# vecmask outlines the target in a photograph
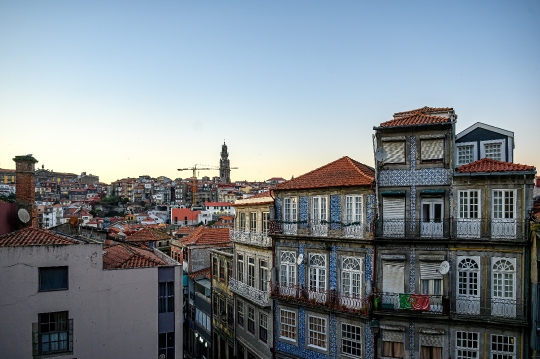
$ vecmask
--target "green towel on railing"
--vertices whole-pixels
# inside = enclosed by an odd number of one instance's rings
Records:
[[[399,308],[402,309],[412,309],[411,299],[411,295],[409,294],[399,294]]]

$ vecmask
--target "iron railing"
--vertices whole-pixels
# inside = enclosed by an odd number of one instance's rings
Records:
[[[377,219],[375,222],[375,238],[413,238],[438,239],[470,239],[506,241],[504,240],[521,241],[526,240],[524,222],[513,219],[455,219],[445,218],[438,221],[411,220],[395,219]]]
[[[387,311],[405,311],[413,313],[444,314],[449,314],[449,298],[441,295],[418,294],[396,293],[374,293],[374,310]]]
[[[235,230],[230,230],[230,238],[232,242],[247,244],[267,248],[272,246],[272,242],[271,238],[266,234],[268,233],[256,232],[241,231]]]
[[[371,306],[371,296],[365,296],[355,295],[351,293],[341,293],[334,290],[311,290],[298,285],[290,286],[282,285],[276,283],[272,285],[272,297],[302,305],[327,309],[328,310],[339,311],[345,313],[349,313],[366,316],[369,315]]]
[[[233,292],[242,296],[248,299],[253,302],[258,304],[262,306],[269,306],[270,293],[268,291],[264,291],[250,286],[244,283],[233,278],[229,278],[229,289]]]
[[[525,301],[508,298],[487,297],[463,296],[457,296],[452,300],[451,313],[456,316],[466,316],[498,318],[522,320],[526,318]]]
[[[343,221],[308,220],[302,221],[285,221],[275,220],[270,222],[270,234],[296,235],[322,237],[339,238],[351,238],[355,239],[370,238],[370,226],[364,222]]]

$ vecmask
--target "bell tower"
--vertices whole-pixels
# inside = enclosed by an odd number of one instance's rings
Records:
[[[231,182],[230,177],[230,162],[228,158],[228,154],[227,147],[224,140],[224,142],[222,146],[220,164],[220,179],[221,183],[229,183]]]

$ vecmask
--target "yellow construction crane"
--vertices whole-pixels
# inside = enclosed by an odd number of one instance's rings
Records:
[[[193,171],[192,182],[192,206],[194,206],[196,201],[197,182],[196,171],[199,170],[220,170],[220,167],[210,166],[201,167],[197,167],[197,164],[190,168],[182,168],[178,169],[178,171],[191,170]],[[238,169],[238,167],[232,167],[228,169]],[[198,165],[201,166],[205,166],[203,165]]]

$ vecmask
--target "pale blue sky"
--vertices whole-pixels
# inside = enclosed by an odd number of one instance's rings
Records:
[[[540,1],[382,1],[376,1],[47,1],[0,1],[0,168],[14,168],[12,156],[31,153],[48,169],[78,173],[84,171],[98,174],[103,181],[144,174],[188,177],[189,173],[178,173],[175,169],[200,164],[217,165],[223,139],[228,142],[231,165],[241,168],[232,172],[232,179],[263,180],[274,176],[295,177],[345,155],[373,166],[371,129],[397,112],[425,106],[453,107],[458,115],[457,132],[479,121],[516,132],[515,162],[539,166],[538,147],[540,128]],[[218,175],[208,170],[200,175]]]

